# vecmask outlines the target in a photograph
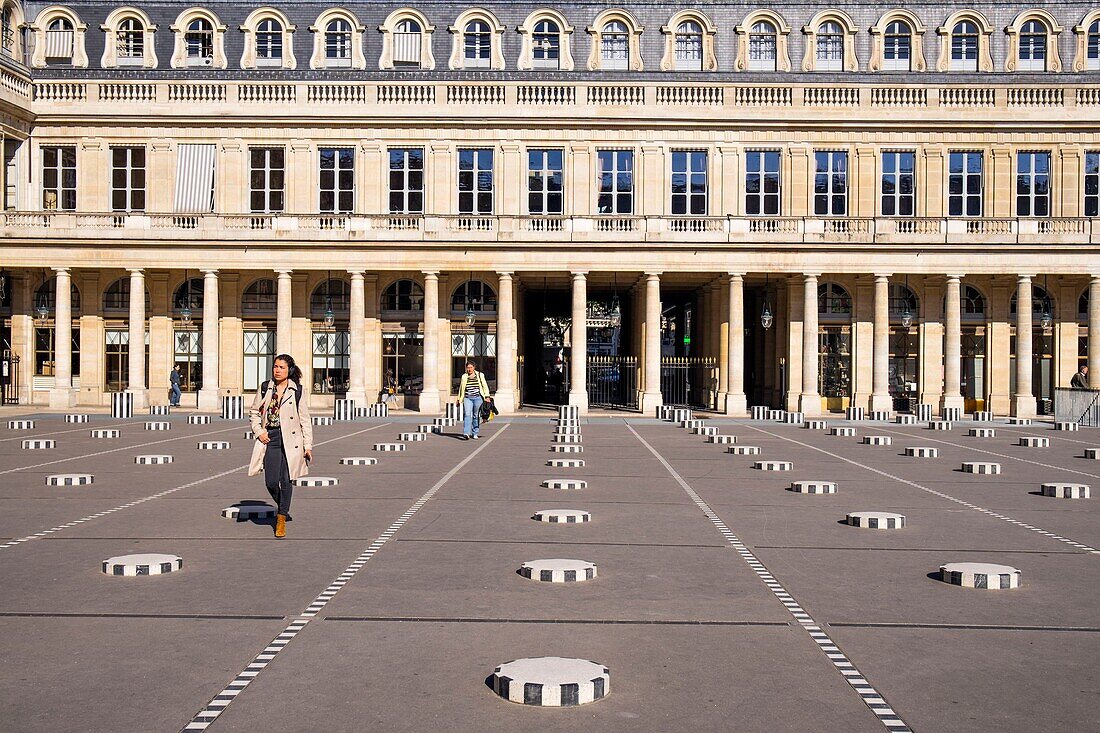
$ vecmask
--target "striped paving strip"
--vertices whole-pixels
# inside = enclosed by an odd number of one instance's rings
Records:
[[[759,560],[679,474],[629,423],[628,428],[635,436],[659,461],[753,571],[783,605],[799,625],[808,632],[811,638],[886,729],[890,731],[912,733],[910,728],[816,622],[784,588]]]
[[[822,453],[888,478],[913,487],[925,492],[1014,525],[1066,544],[1083,551],[1100,555],[1100,550],[1048,531],[939,491],[930,488],[815,446],[761,429],[754,426],[746,426],[764,433]],[[924,439],[970,450],[978,451],[976,448],[924,437]],[[1015,459],[1030,463],[1035,463],[1024,459]],[[1058,469],[1078,473],[1070,469]],[[987,451],[980,452],[1001,455]],[[1015,458],[1005,454],[1005,458]]]
[[[229,470],[151,495],[143,497],[113,508],[92,514],[70,522],[20,538],[14,539],[0,545],[1,550],[44,537],[99,518],[193,487],[225,476],[247,468],[247,463]],[[316,444],[315,447],[336,441],[385,426],[379,425],[373,427]],[[183,439],[195,436],[182,436]],[[129,449],[143,446],[131,446]]]
[[[205,731],[222,713],[226,708],[276,656],[285,647],[318,615],[331,600],[386,543],[455,475],[508,428],[510,424],[504,424],[498,431],[451,469],[413,504],[377,538],[323,591],[266,647],[220,692],[181,729],[181,733],[188,731]]]

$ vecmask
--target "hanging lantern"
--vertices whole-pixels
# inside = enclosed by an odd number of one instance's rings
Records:
[[[326,309],[323,314],[323,318],[326,328],[332,328],[335,322],[335,315],[331,305],[331,300],[326,305]]]
[[[762,327],[766,330],[770,329],[773,323],[774,319],[767,300],[765,300],[762,310],[760,320]]]
[[[621,324],[621,310],[619,300],[616,294],[612,299],[611,308],[609,314],[609,324],[611,328],[618,328]]]
[[[1051,328],[1053,324],[1053,319],[1048,306],[1044,301],[1043,310],[1040,317],[1040,325],[1042,329],[1046,330]]]
[[[45,323],[49,315],[49,309],[45,298],[44,297],[39,300],[36,310],[37,320],[41,323]]]
[[[193,314],[190,305],[190,300],[188,299],[180,310],[180,319],[183,325],[187,326],[191,324],[193,319]]]
[[[476,313],[472,308],[468,308],[465,313],[465,322],[468,327],[473,327],[476,321]]]
[[[909,308],[907,304],[905,309],[901,317],[901,324],[903,328],[908,329],[912,326],[914,319],[913,315]]]

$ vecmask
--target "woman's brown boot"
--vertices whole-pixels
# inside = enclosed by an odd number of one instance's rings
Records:
[[[275,532],[275,538],[285,538],[286,534],[286,516],[281,514],[276,515]]]

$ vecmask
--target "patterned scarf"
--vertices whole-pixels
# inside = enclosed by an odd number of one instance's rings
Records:
[[[280,400],[276,388],[272,386],[272,393],[264,412],[265,418],[265,428],[277,428],[281,426],[280,413]]]

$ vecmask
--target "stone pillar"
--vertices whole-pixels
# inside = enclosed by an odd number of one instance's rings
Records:
[[[1087,361],[1089,372],[1089,384],[1092,390],[1100,390],[1100,275],[1091,275],[1089,289],[1088,312]]]
[[[870,409],[877,411],[888,411],[892,409],[892,402],[889,391],[889,340],[890,332],[889,309],[889,274],[875,274],[873,329],[873,377]]]
[[[1015,371],[1016,379],[1011,408],[1013,416],[1032,417],[1037,413],[1036,404],[1032,389],[1033,350],[1032,352],[1033,326],[1032,281],[1030,275],[1020,275],[1017,282],[1016,345],[1016,354]]]
[[[198,395],[198,409],[213,410],[220,408],[219,389],[219,363],[220,329],[219,296],[217,270],[204,270],[204,292],[202,332],[202,385]]]
[[[730,273],[728,279],[728,338],[726,346],[727,374],[725,414],[735,416],[745,416],[747,412],[747,400],[744,388],[744,288],[743,275],[739,273]]]
[[[423,386],[419,401],[419,410],[423,413],[437,413],[441,410],[438,367],[439,347],[438,341],[439,323],[439,274],[433,271],[425,271],[424,276],[424,301],[423,324],[424,329]]]
[[[292,352],[292,274],[292,270],[276,270],[277,284],[277,303],[276,348],[277,354],[288,354]]]
[[[128,351],[128,387],[126,391],[133,394],[133,404],[135,409],[145,408],[147,399],[145,364],[145,317],[145,281],[143,269],[130,269],[130,289],[128,335],[129,340]]]
[[[511,272],[499,272],[498,276],[497,321],[497,389],[493,400],[501,414],[515,412],[517,399],[516,388],[517,358],[516,332],[514,319],[513,296],[513,277]]]
[[[357,406],[364,406],[368,403],[365,387],[365,358],[366,344],[365,321],[365,297],[364,274],[362,270],[348,270],[351,277],[349,325],[350,348],[349,359],[350,383],[347,398],[353,400]]]
[[[822,411],[819,382],[818,329],[818,311],[817,304],[818,274],[804,274],[803,295],[802,377],[802,382],[799,403],[799,410],[808,416],[819,416]]]
[[[961,275],[947,275],[945,309],[944,374],[944,390],[940,409],[953,407],[962,409],[964,402],[961,393]]]
[[[69,268],[54,268],[56,273],[56,289],[54,323],[54,384],[49,397],[49,407],[54,408],[67,408],[75,405],[75,395],[72,385],[72,374],[71,370],[72,348],[71,278]]]
[[[717,377],[715,410],[724,410],[727,396],[728,374],[729,365],[728,360],[728,342],[729,310],[728,287],[723,288],[721,281],[717,281],[711,286],[714,300],[713,316],[715,320],[712,331],[714,340],[714,356],[717,361]]]
[[[651,415],[657,407],[663,404],[660,381],[661,371],[661,308],[660,275],[655,273],[647,273],[645,287],[645,339],[644,390],[641,401],[641,409],[644,414]]]
[[[365,318],[364,323],[365,340],[364,357],[364,380],[367,400],[370,404],[377,400],[382,388],[382,335],[377,287],[378,283],[378,274],[365,274],[364,281]]]
[[[587,285],[585,272],[572,272],[572,312],[569,404],[578,406],[581,414],[587,413],[588,399],[586,382],[587,372]]]

